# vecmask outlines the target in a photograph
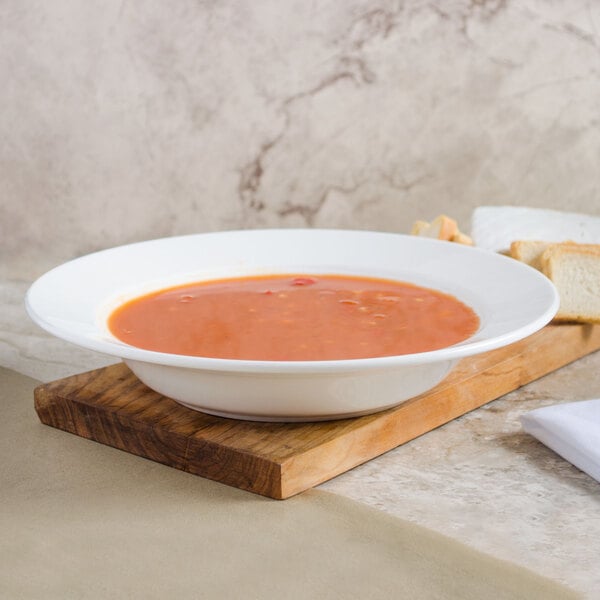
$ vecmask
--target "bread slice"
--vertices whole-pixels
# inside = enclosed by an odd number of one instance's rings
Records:
[[[510,251],[510,256],[535,268],[541,271],[541,257],[543,253],[549,246],[553,245],[552,242],[528,240],[519,240],[511,242]]]
[[[600,244],[579,244],[571,240],[563,242],[552,242],[528,240],[518,240],[512,242],[510,248],[510,256],[535,268],[542,271],[542,255],[547,249],[557,247],[571,246],[582,249],[587,249],[593,251],[600,250]]]
[[[561,321],[573,321],[591,323],[600,323],[600,245],[581,245],[580,244],[554,244],[550,246],[542,253],[540,260],[542,271],[557,287],[560,297],[560,308],[554,320]]]

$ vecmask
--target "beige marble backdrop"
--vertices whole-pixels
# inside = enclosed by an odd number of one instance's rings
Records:
[[[600,3],[589,0],[432,0],[385,1],[381,0],[130,1],[124,0],[1,0],[0,9],[0,276],[31,278],[66,259],[115,244],[181,233],[248,227],[299,226],[367,228],[405,232],[415,218],[430,218],[442,210],[457,216],[467,227],[471,209],[481,203],[544,206],[600,213]]]

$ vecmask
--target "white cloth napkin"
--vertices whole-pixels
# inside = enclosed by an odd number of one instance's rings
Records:
[[[525,430],[565,459],[595,479],[600,482],[600,398],[554,405],[534,410],[521,416],[521,422]]]
[[[474,210],[471,219],[471,236],[478,247],[484,248],[495,251],[504,251],[510,248],[511,242],[517,240],[540,240],[558,242],[569,240],[581,243],[600,243],[600,216],[596,216],[562,211],[526,207],[498,206],[480,206]]]

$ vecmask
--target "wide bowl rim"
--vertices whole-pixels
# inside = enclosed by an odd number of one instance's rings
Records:
[[[280,374],[329,374],[379,370],[444,361],[453,361],[499,348],[528,337],[549,323],[556,313],[560,302],[558,293],[552,282],[541,273],[525,264],[485,249],[474,247],[464,248],[468,251],[488,255],[492,261],[508,261],[514,265],[510,268],[526,270],[529,277],[536,279],[548,295],[548,305],[537,317],[524,325],[501,335],[474,341],[467,340],[456,345],[422,353],[355,359],[312,361],[275,361],[228,359],[191,356],[165,353],[141,349],[115,340],[100,339],[96,336],[75,331],[64,324],[57,325],[40,310],[33,298],[49,278],[68,266],[109,252],[122,251],[152,243],[176,243],[180,240],[204,236],[226,236],[239,233],[251,233],[258,235],[270,232],[317,232],[350,235],[357,234],[362,235],[393,236],[411,239],[414,244],[439,244],[441,249],[450,242],[412,236],[399,233],[351,229],[293,228],[289,229],[268,228],[248,230],[243,229],[170,236],[121,245],[84,255],[61,264],[49,270],[34,281],[26,292],[25,307],[31,319],[46,331],[57,337],[87,349],[123,359],[173,367],[206,371],[224,371],[233,373]]]

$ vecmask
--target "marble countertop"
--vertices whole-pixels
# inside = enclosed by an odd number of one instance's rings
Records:
[[[600,353],[595,353],[528,385],[322,485],[322,489],[345,496],[438,531],[497,557],[510,560],[570,586],[592,599],[600,588],[600,571],[597,567],[597,557],[600,552],[600,485],[522,431],[518,415],[535,408],[561,402],[600,397]],[[12,279],[0,282],[0,365],[45,381],[113,363],[114,359],[80,349],[47,335],[30,321],[23,306],[23,298],[29,282]]]

